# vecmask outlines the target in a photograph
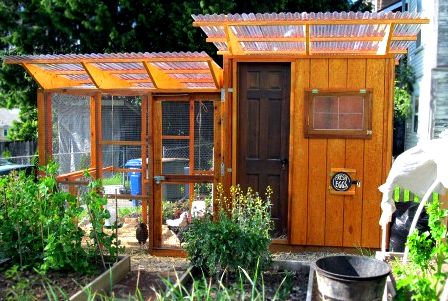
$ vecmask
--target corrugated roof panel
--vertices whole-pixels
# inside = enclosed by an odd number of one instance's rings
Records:
[[[216,87],[215,86],[214,83],[185,83],[188,88],[208,88],[212,89]]]
[[[343,52],[353,54],[363,54],[359,51],[377,51],[379,44],[379,42],[365,41],[360,42],[312,42],[311,44],[310,51],[313,53],[326,53],[330,54],[333,52]]]
[[[255,38],[260,37],[304,37],[305,35],[304,31],[304,27],[299,25],[287,25],[285,26],[231,26],[232,30],[238,38],[245,37],[251,37]]]
[[[90,82],[90,77],[86,74],[66,74],[62,75],[59,76],[61,76],[71,80],[89,80]]]
[[[217,47],[218,51],[228,51],[228,48],[226,43],[224,42],[214,42],[213,44]]]
[[[178,74],[174,73],[169,75],[173,77],[173,78],[180,79],[207,79],[211,81],[213,81],[213,76],[212,78],[211,74],[202,73],[198,73]]]
[[[81,64],[37,64],[35,65],[45,70],[52,71],[83,71],[84,69]]]
[[[150,80],[149,75],[144,73],[140,74],[124,73],[122,74],[116,74],[116,76],[122,79],[129,80],[146,80],[144,79]]]
[[[390,49],[393,50],[406,50],[410,45],[414,41],[392,41],[391,44]]]
[[[182,70],[192,70],[205,69],[209,69],[208,63],[206,62],[185,62],[181,61],[183,62],[154,62],[150,63],[152,64],[159,68],[163,70],[177,70],[175,69]]]
[[[140,69],[144,70],[144,68],[143,63],[95,63],[94,65],[98,67],[99,69],[104,70],[131,70]]]
[[[305,47],[305,43],[295,42],[241,42],[242,49],[246,51],[277,51],[281,52],[283,51],[287,52],[296,51],[304,51]]]

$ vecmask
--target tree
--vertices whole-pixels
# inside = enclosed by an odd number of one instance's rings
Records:
[[[345,11],[353,9],[366,10],[371,8],[362,0],[353,1],[349,0],[284,0],[274,1],[244,0],[174,0],[170,1],[144,0],[137,1],[129,0],[31,0],[27,1],[3,0],[0,4],[0,55],[25,54],[128,52],[187,51],[206,51],[219,61],[215,54],[216,50],[211,43],[206,43],[202,31],[192,26],[191,14],[202,14],[225,13],[300,11]],[[20,107],[27,111],[32,106],[36,107],[36,85],[30,77],[26,75],[20,67],[2,65],[0,71],[0,106],[9,107]],[[35,115],[23,114],[21,120],[15,127],[33,123],[23,118],[30,118]],[[19,135],[22,139],[33,138]],[[20,128],[12,131],[21,132]]]

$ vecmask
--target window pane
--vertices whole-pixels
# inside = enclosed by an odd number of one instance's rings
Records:
[[[356,113],[363,114],[364,106],[364,98],[360,96],[342,96],[340,97],[339,98],[339,112],[342,113]]]
[[[341,114],[340,117],[339,129],[344,130],[362,130],[364,126],[363,118],[363,114]]]
[[[337,113],[337,97],[329,96],[317,96],[315,97],[314,98],[314,112],[317,113]]]
[[[314,115],[314,123],[313,125],[314,129],[324,129],[322,130],[331,129],[337,129],[338,127],[338,116],[339,115],[335,114],[318,113]]]

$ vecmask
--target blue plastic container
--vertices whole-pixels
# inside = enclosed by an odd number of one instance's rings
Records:
[[[142,180],[141,182],[142,177],[141,173],[136,171],[137,172],[128,172],[128,178],[130,182],[130,189],[131,195],[141,195],[142,189]],[[130,160],[126,161],[125,168],[136,169],[141,169],[142,167],[142,160],[140,159],[132,159]],[[133,199],[131,200],[134,207],[135,207],[139,206],[141,202],[139,200]]]

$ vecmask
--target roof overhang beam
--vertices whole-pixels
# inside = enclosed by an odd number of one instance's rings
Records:
[[[160,69],[152,64],[151,63],[150,61],[143,61],[143,64],[153,84],[156,89],[182,89],[187,88],[185,84],[170,76]]]
[[[95,66],[91,63],[85,62],[81,62],[81,63],[87,74],[88,74],[92,81],[98,89],[105,89],[103,90],[112,89],[124,89],[132,87],[131,84],[126,81],[115,76],[110,74],[110,73]]]
[[[23,63],[22,65],[38,84],[41,88],[45,90],[50,89],[57,89],[73,87],[80,85],[81,83],[80,81],[72,80],[66,78],[55,74],[39,67],[34,64]]]

